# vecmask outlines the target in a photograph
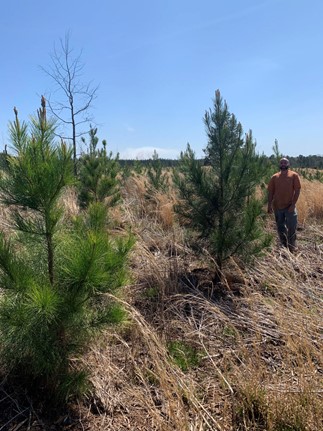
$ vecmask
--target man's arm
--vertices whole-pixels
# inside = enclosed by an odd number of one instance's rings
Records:
[[[292,203],[288,209],[289,212],[293,212],[295,209],[296,204],[298,200],[300,193],[300,189],[296,189],[294,192],[294,197],[293,195]]]
[[[272,177],[269,182],[268,187],[268,209],[267,211],[270,215],[273,211],[272,202],[273,202],[274,194],[275,184],[274,186],[274,181],[273,177]]]
[[[273,211],[272,203],[273,199],[273,192],[272,190],[268,190],[268,209],[267,211],[270,215]]]
[[[293,199],[292,204],[295,206],[298,200],[300,193],[300,189],[296,189],[294,193],[294,195]]]
[[[295,209],[295,207],[299,197],[301,188],[300,178],[298,174],[295,174],[293,180],[294,194],[293,196],[292,203],[288,209],[289,212],[293,212]]]

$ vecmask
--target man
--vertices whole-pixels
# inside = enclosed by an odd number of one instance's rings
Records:
[[[282,246],[287,247],[292,252],[296,252],[296,239],[297,217],[296,204],[300,194],[301,185],[299,175],[295,172],[289,169],[290,166],[288,158],[282,158],[279,163],[280,171],[272,176],[268,185],[268,213],[274,212],[279,238]]]

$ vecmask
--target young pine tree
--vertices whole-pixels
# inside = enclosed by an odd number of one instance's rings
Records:
[[[148,191],[157,191],[166,192],[168,189],[168,179],[167,174],[163,171],[163,167],[160,159],[159,158],[158,154],[155,149],[152,158],[149,162],[147,172],[147,177],[149,182],[148,187]]]
[[[113,159],[112,154],[113,153],[107,154],[106,145],[106,140],[103,141],[103,147],[100,151],[97,147],[98,139],[96,135],[97,129],[91,128],[89,134],[90,138],[89,149],[88,153],[83,156],[80,161],[79,184],[79,203],[82,208],[87,208],[90,203],[99,202],[107,202],[109,206],[114,206],[121,198],[119,187],[119,181],[117,176],[120,171],[120,167],[118,161],[118,156]]]
[[[279,165],[280,160],[283,156],[284,157],[280,150],[279,146],[278,141],[279,140],[275,139],[273,147],[272,146],[273,153],[268,160],[268,166],[266,182],[266,187],[268,183],[268,182],[273,174],[277,172]]]
[[[215,97],[213,110],[206,111],[204,119],[208,141],[205,151],[208,166],[204,166],[195,158],[195,154],[188,144],[186,152],[182,153],[179,168],[175,171],[174,180],[179,192],[181,202],[176,208],[180,215],[187,220],[191,228],[198,232],[215,258],[220,269],[226,259],[234,255],[239,255],[247,258],[252,256],[269,243],[269,238],[261,228],[262,203],[255,198],[255,189],[260,182],[265,172],[264,158],[257,155],[251,132],[243,136],[242,126],[229,111],[227,105],[222,99],[218,90]]]
[[[3,367],[38,392],[44,391],[43,396],[53,397],[57,400],[64,400],[70,395],[82,391],[86,382],[86,371],[77,365],[76,360],[88,345],[96,331],[109,322],[117,322],[122,316],[122,311],[112,304],[105,293],[114,291],[123,285],[127,276],[126,266],[127,256],[132,244],[132,238],[117,239],[109,237],[106,226],[106,207],[99,203],[90,205],[88,210],[74,220],[62,220],[63,212],[60,202],[64,189],[74,182],[72,152],[65,144],[56,145],[54,141],[54,126],[46,117],[45,99],[36,119],[32,119],[31,136],[25,123],[19,124],[18,115],[10,127],[13,148],[16,154],[7,156],[6,167],[0,179],[1,202],[11,206],[12,224],[11,233],[0,232],[0,359]]]

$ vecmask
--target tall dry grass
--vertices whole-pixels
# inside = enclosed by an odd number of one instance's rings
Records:
[[[302,187],[300,197],[297,206],[298,211],[299,215],[299,220],[302,224],[315,221],[323,221],[323,183],[316,181],[310,181],[302,178]]]

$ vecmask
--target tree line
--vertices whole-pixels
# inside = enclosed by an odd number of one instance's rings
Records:
[[[319,155],[314,155],[302,156],[304,155],[293,156],[285,155],[290,161],[290,163],[293,168],[306,169],[323,169],[323,156]],[[150,166],[153,159],[153,155],[151,158],[143,159],[120,159],[118,156],[118,162],[121,168],[128,168],[126,167],[135,168],[137,165],[141,165],[144,169]],[[162,158],[158,157],[160,165],[164,168],[177,168],[180,164],[180,158],[176,159]],[[269,156],[263,156],[271,163],[276,163],[276,155],[271,155]],[[197,158],[198,162],[202,165],[207,165],[208,163],[207,158]],[[5,158],[5,151],[0,152],[0,165],[2,165]],[[94,133],[90,131],[87,133]]]
[[[285,155],[290,161],[292,167],[295,168],[323,169],[323,156],[319,155],[311,155],[305,156],[303,155],[293,156]],[[139,163],[141,163],[144,167],[150,165],[152,158],[140,160],[136,159],[119,159],[120,166],[128,166],[132,167]],[[176,167],[180,165],[180,159],[159,158],[160,163],[163,167],[167,168]],[[276,155],[271,155],[269,156],[263,156],[271,162],[276,162]],[[206,158],[199,158],[199,163],[202,165],[209,163]]]

